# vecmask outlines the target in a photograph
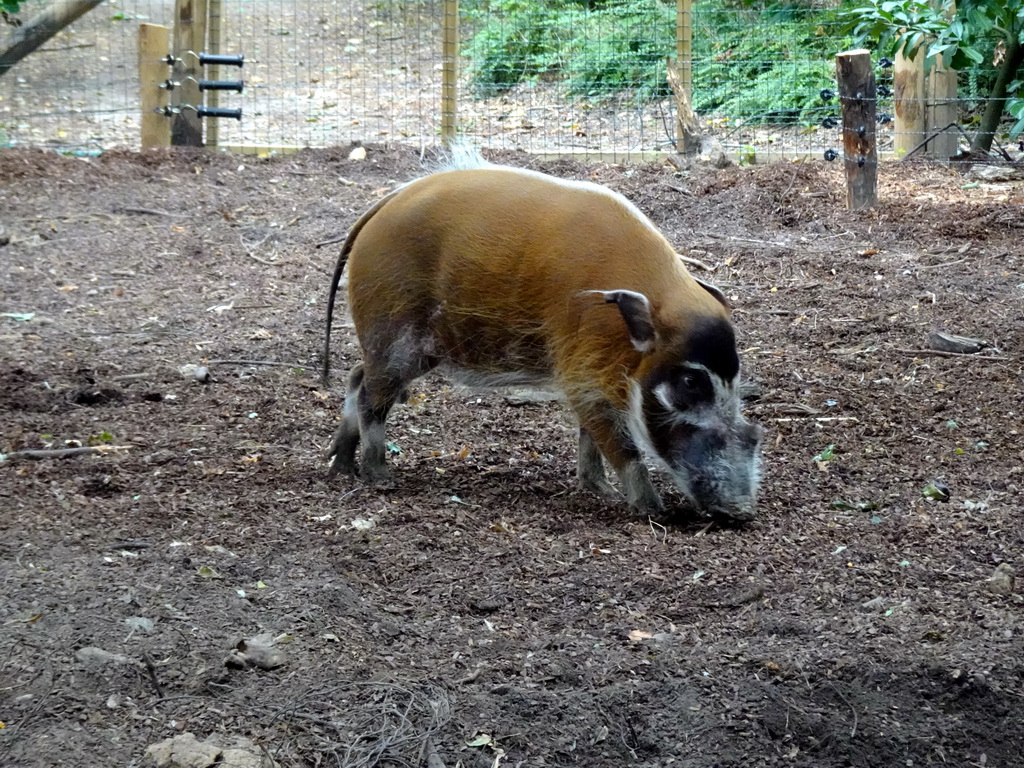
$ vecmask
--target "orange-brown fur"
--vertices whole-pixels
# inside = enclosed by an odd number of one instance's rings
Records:
[[[359,374],[369,411],[386,414],[397,393],[388,366],[402,355],[444,363],[482,375],[516,372],[528,377],[552,379],[565,393],[581,424],[622,478],[634,473],[641,497],[630,502],[649,509],[660,505],[639,461],[639,448],[626,433],[632,385],[660,366],[672,367],[693,325],[701,318],[725,318],[729,312],[720,299],[692,278],[667,240],[628,201],[599,187],[564,182],[539,174],[491,166],[442,172],[415,181],[382,199],[356,223],[343,248],[334,286],[347,259],[350,310],[367,360]],[[642,353],[632,341],[620,307],[594,291],[624,291],[642,294],[649,300],[657,339],[651,351]],[[353,426],[341,428],[332,449],[351,468]],[[590,444],[581,435],[581,453]]]
[[[652,305],[659,333],[684,336],[694,314],[725,315],[727,310],[691,277],[666,239],[617,199],[604,192],[558,185],[548,179],[504,169],[459,170],[428,176],[404,188],[366,220],[353,243],[348,261],[350,308],[361,338],[384,330],[390,321],[403,314],[421,318],[439,300],[450,331],[442,339],[447,357],[470,368],[506,370],[508,350],[518,351],[522,369],[544,373],[552,369],[568,393],[597,385],[616,409],[627,405],[624,376],[657,363],[657,355],[643,356],[631,346],[619,309],[592,295],[579,295],[580,291],[627,289],[646,294]]]

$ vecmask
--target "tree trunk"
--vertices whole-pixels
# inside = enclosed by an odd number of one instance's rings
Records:
[[[42,11],[23,26],[13,35],[12,44],[0,53],[0,78],[20,61],[38,48],[62,29],[101,3],[104,0],[59,0],[50,7]]]
[[[972,140],[971,147],[972,153],[984,154],[990,151],[996,131],[1004,113],[1008,87],[1015,77],[1024,62],[1024,46],[1020,41],[1020,30],[1014,25],[1006,39],[1006,51],[1004,59],[998,72],[996,81],[988,98],[979,129]]]

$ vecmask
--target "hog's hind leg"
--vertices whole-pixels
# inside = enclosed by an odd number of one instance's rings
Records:
[[[405,390],[406,380],[397,377],[385,376],[366,376],[359,392],[356,405],[358,416],[358,425],[361,442],[360,477],[365,481],[375,484],[386,483],[390,478],[390,472],[386,463],[386,420],[392,408]]]
[[[357,475],[356,451],[360,441],[360,428],[357,403],[359,399],[364,377],[363,364],[357,364],[350,373],[344,406],[342,421],[334,436],[325,458],[330,462],[328,473],[329,479],[340,473]]]

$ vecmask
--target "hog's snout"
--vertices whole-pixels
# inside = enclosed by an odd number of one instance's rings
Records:
[[[760,448],[763,431],[759,426],[743,421],[738,421],[729,426],[721,425],[716,428],[693,430],[682,443],[685,448],[678,453],[672,475],[677,485],[700,512],[710,516],[721,516],[745,523],[756,518],[757,506],[756,502],[760,479]]]

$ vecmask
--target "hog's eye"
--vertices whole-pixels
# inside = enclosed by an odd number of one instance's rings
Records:
[[[688,368],[682,368],[677,370],[671,378],[670,388],[672,393],[671,398],[672,403],[678,410],[686,410],[713,399],[713,390],[709,379],[706,373]]]

